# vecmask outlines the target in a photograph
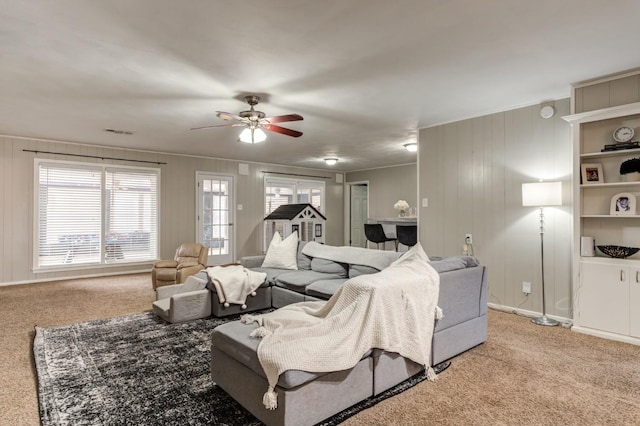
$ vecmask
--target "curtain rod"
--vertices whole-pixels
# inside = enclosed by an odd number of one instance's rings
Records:
[[[290,176],[309,177],[313,178],[330,179],[332,177],[322,176],[306,175],[302,174],[286,173],[282,172],[262,171],[261,170],[262,173],[269,174],[287,175]]]
[[[68,156],[87,158],[92,158],[104,160],[112,160],[133,162],[142,163],[148,163],[160,165],[166,165],[166,162],[151,161],[141,160],[136,160],[120,158],[100,156],[86,155],[65,153],[45,151],[23,149],[22,152],[32,152],[36,154],[41,153],[46,154],[50,154]]]

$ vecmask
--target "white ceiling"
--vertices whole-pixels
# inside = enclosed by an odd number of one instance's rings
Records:
[[[0,0],[0,134],[319,168],[328,168],[321,159],[335,156],[341,160],[333,169],[347,171],[414,162],[417,154],[404,151],[403,144],[416,140],[419,128],[569,96],[572,83],[640,66],[640,2],[636,0],[404,0],[272,0],[268,1],[188,0]],[[193,131],[189,128],[223,123],[215,115],[216,109],[236,113],[249,107],[241,100],[244,94],[260,94],[264,101],[258,107],[269,116],[299,112],[305,121],[281,124],[305,133],[298,139],[271,133],[264,144],[252,145],[236,142],[239,127]],[[104,128],[134,131],[129,137],[107,133]]]

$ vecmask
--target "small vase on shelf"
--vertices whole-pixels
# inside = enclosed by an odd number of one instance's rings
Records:
[[[625,175],[627,183],[628,182],[636,182],[640,181],[640,173],[638,172],[633,172]]]
[[[398,215],[401,219],[402,218],[406,216],[406,214],[405,210],[400,210]]]
[[[625,160],[621,163],[620,168],[620,174],[625,176],[625,180],[628,182],[635,182],[640,181],[640,158],[633,158]]]

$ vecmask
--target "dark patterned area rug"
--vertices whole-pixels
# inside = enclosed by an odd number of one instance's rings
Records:
[[[259,421],[212,382],[210,375],[210,332],[218,325],[239,317],[202,319],[181,324],[168,324],[161,321],[152,312],[51,328],[36,327],[34,354],[38,380],[38,394],[42,426],[60,425],[260,425]],[[421,374],[375,397],[362,402],[321,423],[326,426],[338,424],[354,414],[415,385],[426,378]]]

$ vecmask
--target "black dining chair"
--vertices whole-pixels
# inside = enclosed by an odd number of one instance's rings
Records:
[[[383,242],[383,249],[384,245],[387,241],[395,241],[396,252],[398,243],[396,238],[391,238],[386,235],[383,228],[382,224],[364,224],[364,229],[367,240],[377,244],[377,248],[379,249],[379,244]]]
[[[396,236],[398,240],[398,243],[402,244],[408,247],[411,247],[417,244],[417,225],[396,225]]]

